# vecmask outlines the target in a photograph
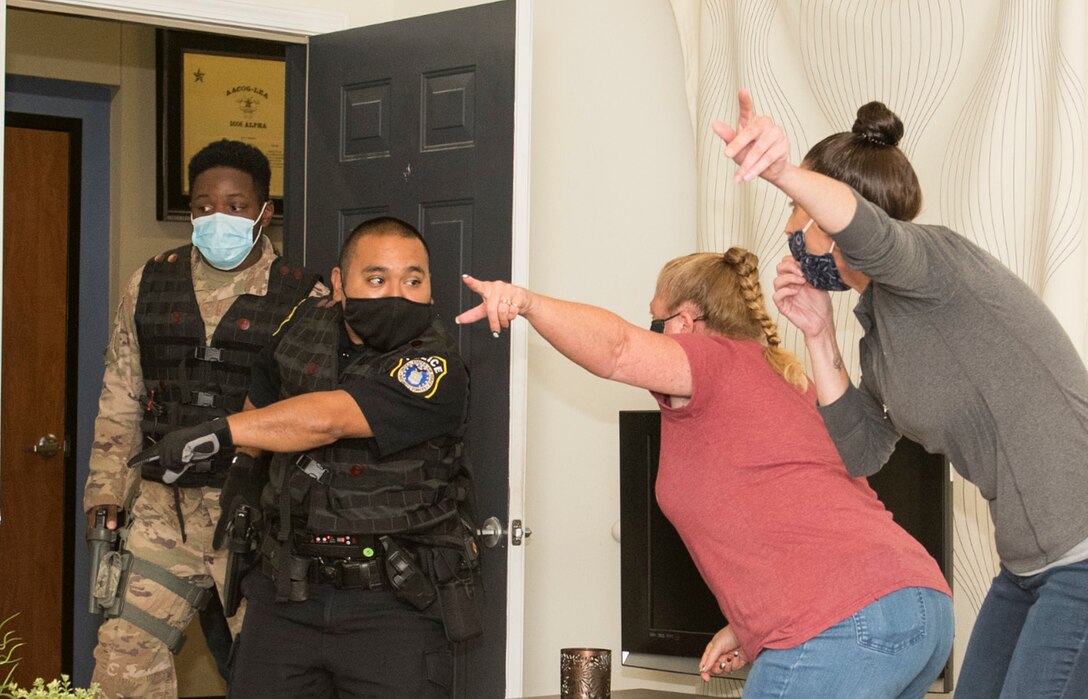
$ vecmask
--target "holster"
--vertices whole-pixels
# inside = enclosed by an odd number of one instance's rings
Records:
[[[228,554],[223,594],[224,598],[224,616],[231,617],[236,613],[242,599],[241,582],[246,573],[252,568],[255,562],[256,540],[256,532],[251,519],[252,514],[250,506],[240,506],[227,526]]]
[[[437,595],[442,621],[447,638],[453,642],[465,641],[483,634],[478,583],[479,572],[478,549],[471,533],[466,528],[462,536],[460,549],[449,546],[422,546],[418,549],[422,564]]]
[[[270,524],[266,524],[264,534],[259,543],[259,563],[264,574],[276,581],[276,602],[299,602],[308,600],[309,571],[312,558],[297,556],[292,552],[292,540],[279,542],[274,534]]]
[[[482,634],[482,617],[478,595],[477,580],[480,572],[474,542],[466,541],[464,552],[443,548],[433,548],[433,569],[444,628],[448,639],[454,642],[464,641]]]
[[[477,590],[473,575],[465,577],[459,577],[438,586],[438,594],[444,628],[448,639],[454,642],[464,641],[483,634],[481,612],[477,598]]]
[[[91,605],[95,613],[101,612],[106,619],[121,618],[136,626],[162,642],[171,653],[177,653],[184,643],[185,637],[181,630],[134,605],[126,607],[126,591],[131,573],[151,580],[179,597],[194,609],[202,611],[215,588],[202,588],[178,577],[167,569],[135,557],[131,552],[125,550],[124,543],[127,536],[127,528],[114,531],[115,540],[96,532],[95,545],[101,539],[116,545],[119,549],[107,551],[99,557],[97,567],[92,567]]]
[[[89,566],[90,573],[89,596],[89,613],[96,614],[102,610],[96,592],[100,567],[104,558],[108,553],[117,549],[119,541],[118,530],[111,530],[106,527],[106,521],[108,513],[107,508],[100,508],[95,512],[95,524],[87,531],[86,538],[90,557]]]
[[[422,610],[433,604],[437,596],[434,585],[413,555],[388,536],[382,536],[379,540],[383,548],[386,575],[395,596],[418,610]]]
[[[103,555],[96,570],[95,580],[91,588],[91,602],[95,606],[94,613],[101,612],[106,619],[120,617],[124,609],[125,596],[124,592],[127,586],[127,579],[133,565],[133,555],[128,551],[112,550]]]

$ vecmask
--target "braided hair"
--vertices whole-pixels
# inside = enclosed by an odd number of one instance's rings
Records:
[[[770,366],[789,383],[803,390],[807,390],[808,380],[802,365],[793,354],[782,348],[776,325],[767,312],[759,278],[758,256],[742,248],[732,247],[723,254],[709,253],[696,253],[675,259],[666,264],[659,275],[656,294],[667,303],[670,312],[686,301],[698,307],[705,320],[707,329],[716,334],[737,339],[759,340],[765,346],[763,356]]]

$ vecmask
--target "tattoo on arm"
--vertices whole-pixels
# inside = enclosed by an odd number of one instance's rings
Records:
[[[843,371],[843,364],[841,356],[837,350],[833,360],[833,366],[836,371]]]

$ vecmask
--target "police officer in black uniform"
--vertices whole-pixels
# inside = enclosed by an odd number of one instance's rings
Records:
[[[258,569],[246,576],[243,587],[248,607],[232,670],[231,697],[449,697],[452,688],[452,642],[480,633],[474,582],[476,548],[466,506],[470,478],[460,456],[467,415],[468,375],[453,339],[433,315],[428,249],[415,228],[398,219],[382,218],[363,223],[350,234],[331,278],[337,302],[304,301],[293,311],[255,365],[247,411],[174,433],[133,459],[134,464],[156,458],[166,470],[182,471],[226,447],[274,452],[258,505],[263,517]],[[242,505],[257,505],[262,459],[237,459],[223,494],[224,521]]]

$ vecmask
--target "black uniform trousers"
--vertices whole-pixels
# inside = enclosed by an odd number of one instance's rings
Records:
[[[364,699],[447,698],[452,694],[453,668],[452,646],[445,635],[437,602],[421,612],[400,601],[388,589],[337,589],[327,584],[309,584],[306,602],[275,602],[275,581],[256,569],[241,582],[247,605],[243,627],[235,643],[230,682],[230,699],[327,699]]]

